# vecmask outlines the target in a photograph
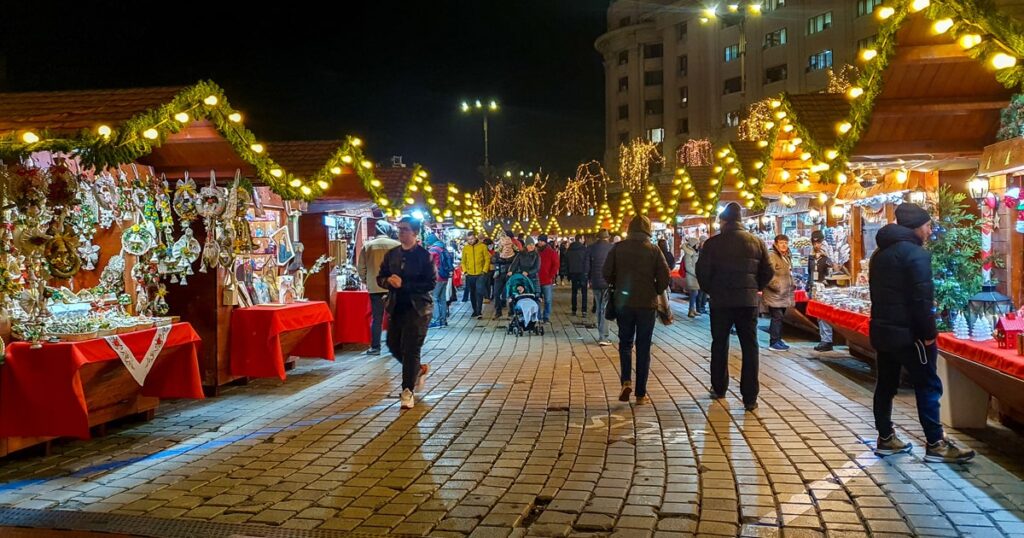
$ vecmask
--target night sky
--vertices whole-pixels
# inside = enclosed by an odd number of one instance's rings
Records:
[[[383,164],[392,155],[403,155],[406,163],[423,163],[438,179],[478,186],[483,156],[481,117],[461,115],[457,106],[464,97],[498,98],[503,108],[490,122],[492,166],[512,161],[568,175],[579,162],[603,157],[603,67],[592,43],[604,31],[607,0],[469,0],[431,2],[338,2],[339,7],[311,9],[312,2],[290,2],[304,9],[258,8],[254,2],[237,4],[245,8],[220,9],[212,3],[186,8],[184,3],[145,3],[160,10],[149,14],[122,2],[77,2],[64,8],[21,2],[6,4],[0,22],[0,44],[7,55],[6,91],[106,88],[188,84],[207,77],[224,87],[233,106],[245,113],[248,127],[265,140],[326,139],[355,133],[366,140],[368,154]]]

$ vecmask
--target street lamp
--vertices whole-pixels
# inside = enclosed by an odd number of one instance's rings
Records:
[[[499,105],[496,99],[491,99],[485,103],[478,99],[471,101],[462,101],[460,105],[460,110],[465,114],[480,113],[483,117],[484,155],[485,180],[490,178],[489,148],[488,121],[488,116],[499,111]]]
[[[739,41],[738,45],[740,62],[741,80],[741,92],[745,96],[746,86],[746,79],[745,60],[747,45],[746,27],[745,23],[748,16],[759,16],[762,11],[762,0],[752,0],[742,4],[738,1],[729,2],[720,13],[718,5],[705,7],[702,11],[702,15],[699,19],[700,23],[705,25],[720,18],[726,25],[739,25]]]

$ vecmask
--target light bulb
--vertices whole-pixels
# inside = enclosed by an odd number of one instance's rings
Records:
[[[158,131],[154,128],[150,128],[143,132],[143,136],[148,139],[153,140],[157,139],[159,135]]]
[[[864,91],[862,87],[851,86],[846,93],[847,97],[851,99],[855,99],[863,95]]]
[[[289,182],[289,186],[296,188],[300,187],[303,184],[301,180],[297,178],[293,179]],[[278,176],[274,175],[276,176],[274,177],[280,177]],[[272,173],[273,175],[273,170]]]
[[[22,134],[22,141],[28,144],[32,144],[37,142],[41,139],[36,134],[30,131],[28,131]]]
[[[97,133],[101,136],[105,138],[112,136],[112,128],[107,125],[100,125],[97,129]]]
[[[174,115],[175,120],[179,122],[180,123],[187,123],[189,120],[189,115],[185,112],[180,112]]]
[[[958,41],[961,47],[965,49],[969,49],[974,47],[978,45],[982,42],[982,37],[977,34],[965,34],[960,37]]]
[[[952,19],[948,18],[946,18],[935,21],[932,26],[932,32],[936,34],[942,34],[946,32],[953,27],[954,23]]]
[[[317,183],[320,189],[324,190],[328,189],[330,185],[325,181],[323,180],[318,180]]]
[[[342,174],[343,170],[340,166],[335,166],[330,169],[331,173],[335,175],[339,175]]]
[[[895,8],[888,6],[880,6],[876,11],[876,15],[879,20],[884,20],[889,18],[895,14]]]
[[[930,5],[930,0],[914,0],[911,4],[911,10],[915,12],[921,11]]]
[[[828,149],[825,154],[827,159],[829,160],[833,160],[838,157],[839,152],[835,149]]]
[[[254,143],[250,145],[250,149],[256,153],[262,153],[265,149],[263,145],[258,143]]]
[[[864,49],[860,51],[859,57],[863,61],[869,61],[877,57],[877,50],[873,49]]]
[[[237,112],[233,112],[235,113],[231,113],[228,117],[229,121],[236,123],[238,123],[242,121],[242,115]]]
[[[993,67],[997,69],[1004,69],[1015,66],[1017,63],[1017,58],[1001,52],[992,56],[990,62]]]
[[[279,178],[283,176],[283,172],[281,169],[277,168],[272,168],[269,173],[273,176]]]
[[[849,132],[852,128],[852,124],[848,122],[841,122],[836,125],[836,130],[841,134],[845,134]]]
[[[208,95],[204,100],[205,105],[213,106],[217,105],[219,101],[218,97],[214,95]]]

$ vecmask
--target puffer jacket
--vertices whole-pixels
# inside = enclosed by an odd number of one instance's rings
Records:
[[[792,262],[791,253],[781,253],[774,247],[768,252],[774,276],[762,292],[762,299],[766,306],[776,308],[787,308],[795,305],[794,291],[795,287],[792,275]]]
[[[609,287],[608,282],[604,279],[603,269],[609,254],[613,247],[610,241],[606,239],[600,239],[587,249],[588,260],[590,271],[589,277],[592,289],[605,289]]]
[[[912,229],[895,224],[888,224],[877,232],[876,241],[878,248],[870,259],[869,281],[871,301],[870,341],[877,351],[892,352],[910,348],[917,341],[931,340],[938,337],[934,312],[934,286],[931,265],[931,256]]]
[[[669,270],[663,254],[659,248],[650,242],[651,232],[648,222],[646,229],[637,219],[629,225],[629,232],[626,239],[614,244],[603,267],[603,277],[614,289],[613,301],[616,308],[656,309],[658,296],[667,289],[669,282]]]
[[[708,293],[712,308],[757,307],[759,303],[758,292],[766,287],[774,275],[768,255],[768,249],[758,237],[744,230],[735,222],[726,222],[722,227],[721,232],[705,242],[696,265],[696,273],[701,290]]]
[[[573,242],[568,248],[565,255],[566,261],[566,266],[567,274],[572,275],[586,274],[589,273],[589,260],[587,256],[587,250],[585,244],[578,242]]]
[[[526,273],[529,278],[534,280],[539,279],[539,273],[541,262],[539,253],[536,249],[532,252],[524,249],[515,258],[509,271],[514,274],[519,273]]]

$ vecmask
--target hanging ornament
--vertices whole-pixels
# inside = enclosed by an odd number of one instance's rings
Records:
[[[87,241],[83,241],[77,250],[82,262],[82,269],[89,271],[95,270],[99,257],[100,247]]]
[[[225,210],[227,199],[227,194],[223,188],[217,187],[215,173],[211,171],[210,185],[204,187],[200,190],[198,208],[199,215],[207,219],[213,219],[219,217]]]
[[[122,235],[122,249],[127,253],[138,256],[143,256],[151,249],[156,246],[156,241],[155,232],[150,229],[150,223],[131,225]]]
[[[175,212],[182,221],[190,222],[198,218],[199,214],[198,203],[199,197],[196,184],[193,179],[189,178],[187,171],[183,180],[178,180],[176,186],[173,201],[173,208]]]
[[[44,254],[51,275],[61,279],[67,279],[73,277],[81,267],[81,259],[77,254],[78,242],[78,236],[64,224],[65,217],[62,213],[52,221],[48,233],[51,239],[45,244]]]

